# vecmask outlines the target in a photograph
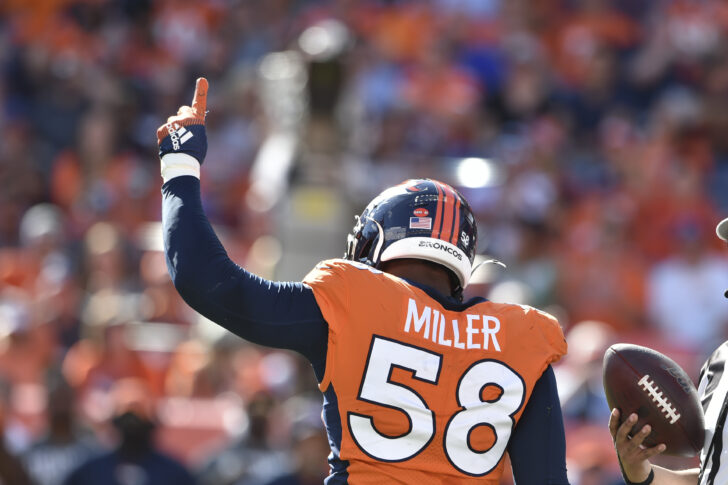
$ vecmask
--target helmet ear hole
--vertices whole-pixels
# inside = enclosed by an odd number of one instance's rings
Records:
[[[358,258],[356,258],[355,254],[355,259],[367,258],[368,260],[368,256],[371,250],[373,244],[373,240],[370,239],[366,241],[366,242],[362,248],[358,255]]]

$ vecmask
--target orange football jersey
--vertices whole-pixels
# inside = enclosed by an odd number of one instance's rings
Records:
[[[552,316],[531,307],[482,301],[466,308],[448,309],[421,289],[397,277],[351,261],[331,260],[319,264],[303,281],[311,286],[329,329],[326,369],[319,389],[335,393],[341,425],[340,459],[348,461],[349,482],[356,485],[390,483],[423,484],[498,483],[504,467],[503,459],[509,439],[536,382],[548,365],[566,353],[566,343],[559,324]]]

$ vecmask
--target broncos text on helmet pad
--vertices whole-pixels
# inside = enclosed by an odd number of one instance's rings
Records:
[[[444,266],[455,274],[462,290],[467,286],[471,273],[477,241],[477,230],[474,217],[468,204],[461,194],[447,184],[432,179],[413,179],[387,189],[373,199],[356,220],[356,224],[348,237],[345,258],[379,268],[382,262],[397,259],[409,258],[427,260]]]

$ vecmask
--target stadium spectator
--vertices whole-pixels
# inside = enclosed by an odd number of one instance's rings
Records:
[[[728,261],[706,248],[706,235],[700,226],[688,219],[677,224],[673,238],[679,242],[679,253],[655,265],[650,273],[648,311],[655,325],[672,345],[690,350],[703,357],[709,355],[715,346],[715,342],[725,340],[728,320],[728,308],[722,294],[728,286]],[[689,321],[691,325],[684,325]]]
[[[328,473],[328,469],[326,465],[326,457],[329,452],[329,445],[322,427],[307,423],[298,422],[293,424],[291,435],[291,454],[293,470],[266,483],[266,485],[316,485],[321,484]]]
[[[6,427],[9,411],[8,405],[10,398],[9,394],[11,390],[7,382],[3,381],[0,384],[0,483],[23,485],[31,485],[32,483],[26,472],[20,459],[13,454],[8,448],[6,437]]]
[[[76,403],[74,390],[59,376],[53,376],[48,379],[48,403],[47,408],[48,430],[46,435],[32,445],[23,453],[22,458],[24,465],[35,485],[58,485],[62,484],[71,471],[100,451],[99,444],[93,436],[80,430],[76,418]]]
[[[283,452],[272,447],[270,441],[270,428],[271,412],[275,404],[273,397],[265,393],[258,393],[252,397],[247,406],[248,425],[245,433],[224,449],[214,453],[213,458],[203,466],[198,476],[200,485],[261,485],[268,482],[273,478],[286,473],[290,466],[289,457]],[[319,482],[323,481],[320,476]]]
[[[141,381],[130,379],[122,379],[115,383],[111,391],[114,409],[111,421],[117,434],[117,444],[114,450],[88,460],[72,471],[63,484],[68,485],[93,485],[101,483],[117,485],[155,484],[166,485],[191,485],[196,483],[192,476],[182,464],[157,450],[153,440],[156,423],[153,400],[146,385]]]

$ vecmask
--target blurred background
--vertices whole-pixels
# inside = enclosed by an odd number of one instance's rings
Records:
[[[112,483],[102,476],[83,482],[78,466],[99,453],[119,453],[140,442],[178,483],[241,485],[322,483],[327,447],[319,416],[321,399],[307,362],[293,354],[260,348],[228,335],[186,307],[170,284],[161,250],[159,166],[154,132],[181,104],[189,104],[197,76],[209,78],[208,155],[202,170],[203,204],[232,258],[255,273],[280,280],[300,280],[319,260],[343,255],[345,239],[356,215],[379,190],[411,177],[435,177],[461,189],[479,219],[479,252],[508,264],[478,269],[467,294],[538,306],[560,318],[571,350],[556,368],[567,429],[569,477],[573,485],[621,484],[607,425],[608,413],[601,386],[601,358],[606,347],[618,340],[644,344],[669,354],[696,380],[704,358],[728,336],[728,254],[714,235],[715,224],[728,213],[728,4],[715,0],[415,0],[4,0],[0,4],[0,427],[0,482],[18,484],[100,483]],[[146,470],[129,467],[114,472],[120,485],[147,484]],[[686,467],[697,462],[663,458],[661,463]]]

